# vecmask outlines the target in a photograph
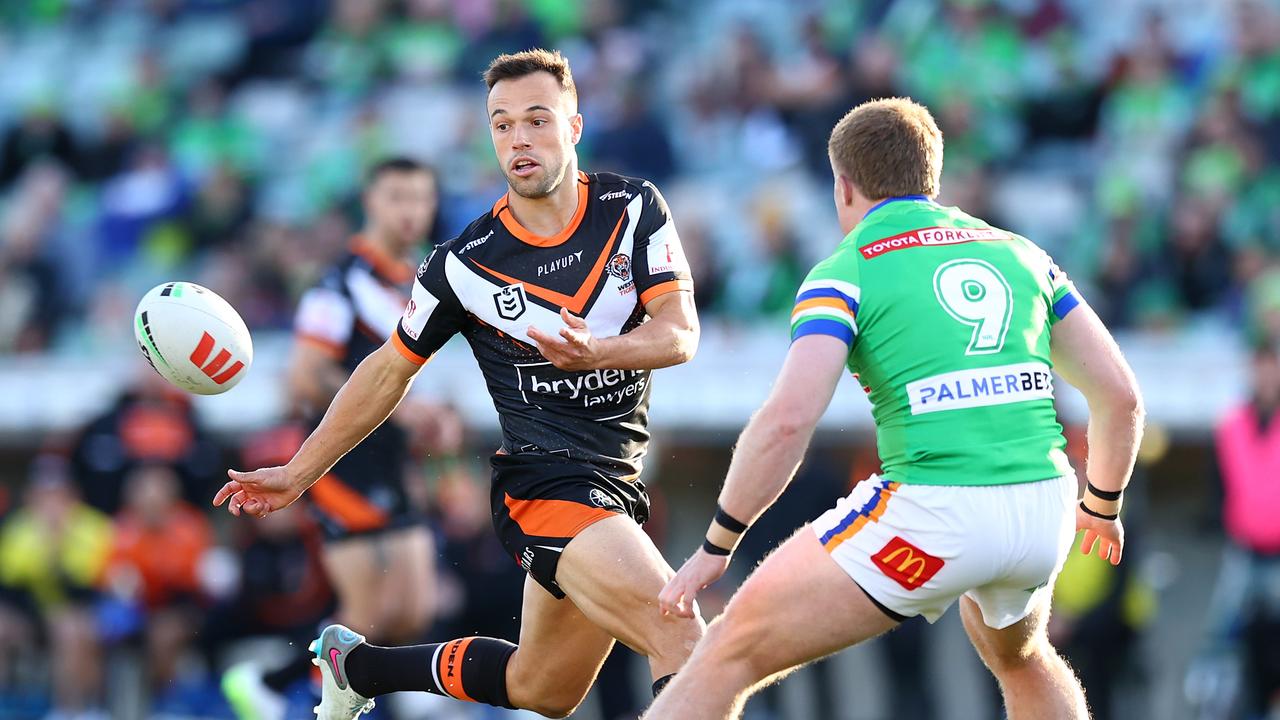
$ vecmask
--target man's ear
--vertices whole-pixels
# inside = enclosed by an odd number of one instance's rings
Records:
[[[841,173],[838,177],[838,183],[840,190],[840,199],[843,205],[847,206],[852,205],[855,199],[855,191],[852,181],[846,176]]]
[[[583,129],[583,117],[580,113],[576,113],[569,118],[570,126],[570,137],[571,141],[574,145],[578,144],[581,138]]]

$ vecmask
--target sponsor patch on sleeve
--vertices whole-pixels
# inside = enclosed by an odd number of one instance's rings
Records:
[[[647,261],[650,274],[670,273],[685,274],[689,273],[688,263],[683,253],[674,223],[669,219],[665,224],[650,236],[647,251]]]
[[[415,340],[419,339],[431,315],[440,303],[420,282],[415,282],[413,287],[412,296],[406,307],[401,319],[401,326],[407,336]]]

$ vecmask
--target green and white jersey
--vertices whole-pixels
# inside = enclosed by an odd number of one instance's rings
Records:
[[[872,403],[883,476],[890,481],[937,485],[999,485],[1044,480],[1071,473],[1054,407],[1050,352],[1050,327],[1080,303],[1074,287],[1045,252],[1023,237],[990,226],[956,208],[940,206],[921,196],[890,199],[872,208],[832,254],[812,270],[801,287],[792,316],[792,340],[817,333],[840,338],[851,347],[847,366],[860,380]]]

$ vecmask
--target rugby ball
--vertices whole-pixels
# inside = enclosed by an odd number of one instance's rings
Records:
[[[189,282],[170,282],[155,287],[144,295],[135,311],[134,328],[136,340],[144,357],[157,373],[182,390],[201,395],[220,394],[233,388],[247,373],[252,363],[253,349],[249,332],[243,320],[231,305],[211,290]]]

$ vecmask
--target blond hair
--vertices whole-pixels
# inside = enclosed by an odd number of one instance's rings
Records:
[[[828,149],[836,171],[850,180],[868,200],[909,195],[935,196],[938,192],[943,159],[943,137],[927,107],[907,98],[889,98],[869,101],[856,106],[837,123],[831,134]]]

